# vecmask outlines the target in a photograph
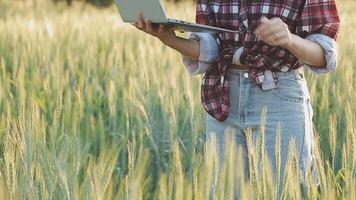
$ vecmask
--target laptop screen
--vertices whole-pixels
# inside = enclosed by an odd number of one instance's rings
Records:
[[[153,23],[166,23],[169,21],[168,20],[165,13],[163,9],[162,3],[158,0],[115,0],[115,2],[117,6],[121,16],[124,22],[133,22],[137,21],[137,11],[141,11],[146,19],[148,18],[152,20]]]

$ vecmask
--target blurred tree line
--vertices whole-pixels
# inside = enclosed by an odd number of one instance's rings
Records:
[[[89,3],[93,4],[100,7],[103,7],[111,5],[114,1],[115,0],[52,0],[56,2],[63,1],[67,1],[65,2],[69,5],[71,5],[73,1],[85,1]],[[184,0],[168,0],[166,1],[177,2],[182,1]]]
[[[65,1],[66,1],[67,4],[70,5],[73,3],[71,2],[78,1],[85,1],[89,3],[91,3],[97,6],[103,7],[111,5],[114,1],[115,0],[53,0],[54,2]]]

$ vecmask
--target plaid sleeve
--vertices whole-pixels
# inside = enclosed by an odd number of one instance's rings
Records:
[[[340,21],[335,0],[305,0],[304,6],[299,14],[297,21],[296,33],[302,37],[305,37],[310,34],[317,33],[325,35],[330,37],[336,40],[337,38],[340,26]]]
[[[214,21],[213,19],[214,15],[211,9],[211,0],[197,0],[196,7],[196,23],[201,24],[215,26]]]
[[[324,67],[320,67],[309,65],[305,65],[308,66],[310,70],[317,74],[323,74],[334,71],[338,66],[338,48],[337,44],[335,40],[329,37],[322,34],[312,34],[308,36],[305,39],[312,41],[320,45],[323,49],[325,53],[326,66]]]
[[[208,33],[193,33],[195,32],[189,34],[189,39],[193,39],[198,41],[199,43],[199,50],[200,48],[199,56],[199,60],[196,60],[186,56],[182,54],[182,57],[183,63],[191,75],[195,75],[205,73],[213,64],[216,60],[219,54],[218,50],[218,46],[216,40],[212,34]]]

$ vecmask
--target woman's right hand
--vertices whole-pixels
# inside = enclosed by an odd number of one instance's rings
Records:
[[[137,22],[130,23],[138,29],[159,39],[164,43],[165,43],[175,38],[176,36],[175,32],[174,31],[175,28],[168,28],[167,26],[160,24],[159,27],[153,27],[152,22],[150,19],[146,19],[146,21],[145,22],[143,14],[139,11],[138,10],[137,17]]]
[[[131,23],[134,26],[140,30],[157,38],[166,45],[176,50],[182,54],[197,60],[199,59],[199,43],[197,40],[191,39],[187,39],[176,36],[175,32],[174,31],[175,28],[170,28],[164,25],[160,24],[159,27],[153,27],[152,21],[149,18],[145,21],[143,16],[141,12],[138,12],[137,15],[138,17],[137,22]]]

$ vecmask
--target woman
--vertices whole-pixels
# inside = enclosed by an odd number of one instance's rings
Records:
[[[173,30],[161,25],[156,31],[153,27],[150,20],[143,17],[141,13],[138,13],[138,22],[133,24],[137,28],[158,38],[165,44],[175,49],[183,55],[183,61],[190,73],[194,75],[204,73],[201,95],[204,108],[207,112],[206,119],[206,135],[208,140],[214,136],[217,140],[220,154],[223,159],[224,153],[225,130],[229,127],[233,132],[236,143],[243,148],[244,152],[248,151],[246,139],[247,134],[251,134],[255,143],[260,134],[261,120],[261,112],[266,108],[265,140],[266,152],[271,161],[274,172],[276,172],[275,147],[276,131],[281,128],[281,182],[283,182],[285,165],[287,160],[290,141],[294,140],[300,163],[300,170],[304,176],[311,169],[313,162],[312,111],[309,93],[301,67],[306,66],[313,71],[319,74],[335,70],[336,66],[337,52],[335,41],[339,30],[339,18],[334,0],[295,0],[275,1],[266,0],[258,1],[236,0],[197,0],[196,19],[198,23],[239,31],[238,35],[229,33],[224,34],[192,33],[188,40],[176,36]],[[245,164],[249,162],[247,155]]]

